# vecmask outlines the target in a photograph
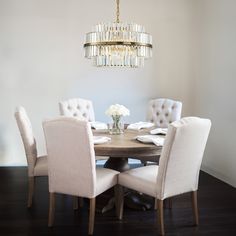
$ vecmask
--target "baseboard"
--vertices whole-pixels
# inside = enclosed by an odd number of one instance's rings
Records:
[[[208,167],[204,165],[202,165],[201,168],[201,170],[215,177],[215,178],[219,179],[228,184],[234,187],[235,188],[236,188],[236,184],[235,180],[232,179],[213,169]]]

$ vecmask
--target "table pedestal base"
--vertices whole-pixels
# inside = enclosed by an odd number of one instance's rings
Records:
[[[154,204],[154,200],[153,198],[139,193],[134,191],[128,190],[127,193],[124,198],[124,205],[127,207],[131,209],[143,211],[149,210],[153,208]]]
[[[112,169],[120,172],[123,172],[130,169],[130,167],[128,163],[128,158],[114,158],[110,157],[106,162],[104,166],[106,168]]]
[[[124,203],[126,207],[136,210],[143,210],[143,211],[151,209],[153,206],[153,202],[152,198],[150,198],[144,195],[137,192],[126,189],[125,191],[124,198]],[[114,191],[108,190],[100,197],[98,195],[97,199],[98,204],[97,211],[103,213],[113,208],[115,203],[114,198]],[[114,158],[110,157],[106,162],[104,166],[106,168],[107,168],[119,171],[119,172],[123,172],[130,169],[128,162],[128,158]]]

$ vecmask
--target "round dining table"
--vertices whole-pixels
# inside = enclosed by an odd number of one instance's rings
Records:
[[[157,146],[152,143],[144,143],[140,142],[135,138],[139,135],[145,135],[149,134],[150,129],[142,129],[141,131],[125,129],[123,133],[117,135],[109,134],[109,130],[93,130],[93,136],[104,136],[109,137],[112,139],[105,143],[99,144],[95,144],[94,147],[96,156],[106,156],[107,161],[105,163],[104,167],[116,170],[122,172],[130,169],[128,162],[128,158],[137,158],[142,157],[142,161],[147,157],[155,157],[158,163],[158,158],[160,155],[162,147],[161,146]],[[151,208],[153,204],[147,203],[147,201],[143,199],[143,196],[133,192],[128,193],[130,194],[126,194],[125,201],[126,205],[131,208],[136,209],[146,210]],[[114,205],[114,201],[111,201],[111,195],[108,194],[107,198],[107,202],[105,205],[101,206],[101,210],[97,211],[105,212],[111,209]]]
[[[109,130],[94,130],[93,133],[94,136],[104,136],[109,137],[112,139],[106,143],[98,144],[94,145],[95,152],[96,156],[105,156],[109,157],[104,166],[104,167],[113,169],[121,172],[129,169],[128,162],[128,158],[137,158],[142,157],[142,161],[146,157],[156,157],[160,156],[162,146],[157,146],[152,143],[144,143],[140,142],[135,138],[139,135],[145,135],[149,134],[150,129],[144,129],[139,131],[135,130],[125,129],[123,133],[117,135],[109,134]]]

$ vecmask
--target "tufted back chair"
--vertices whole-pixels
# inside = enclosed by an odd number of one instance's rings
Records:
[[[96,169],[92,130],[88,122],[79,120],[72,117],[62,117],[44,122],[43,125],[45,135],[48,154],[49,180],[49,192],[55,192],[68,194],[77,196],[90,197],[94,197],[95,193],[96,176],[95,167]],[[80,187],[76,189],[75,185]]]
[[[163,128],[167,128],[169,124],[181,118],[182,104],[181,102],[168,99],[161,98],[159,99],[154,99],[149,101],[148,106],[147,120],[154,123],[159,127]]]
[[[49,217],[48,226],[51,227],[54,221],[55,203],[55,193],[60,193],[75,196],[90,198],[89,213],[89,229],[88,234],[92,235],[93,233],[95,212],[96,200],[96,196],[111,188],[117,184],[117,181],[119,172],[106,168],[96,168],[94,147],[93,140],[93,136],[90,124],[86,121],[78,119],[74,117],[61,117],[43,122],[43,126],[48,154],[49,191],[50,195],[49,204]]]
[[[155,197],[157,210],[160,235],[165,235],[164,226],[163,201],[168,198],[185,193],[190,192],[192,197],[192,203],[195,225],[199,224],[198,216],[197,197],[198,182],[200,169],[201,164],[206,144],[211,126],[211,121],[208,119],[204,119],[196,117],[186,117],[174,122],[169,125],[167,134],[165,140],[160,159],[159,166],[153,165],[132,169],[119,174],[118,183],[122,186]],[[120,189],[121,195],[119,213],[120,220],[122,218],[123,210],[123,188]]]
[[[33,197],[34,193],[34,183],[35,177],[40,176],[47,176],[48,174],[47,163],[47,156],[38,156],[37,152],[36,141],[34,137],[32,128],[31,123],[25,110],[22,106],[16,108],[15,115],[16,120],[21,136],[24,146],[26,156],[28,165],[28,178],[29,182],[28,189],[28,207],[32,206]]]
[[[32,128],[31,123],[25,109],[21,106],[22,107],[17,107],[15,112],[15,116],[18,127],[19,128],[22,139],[24,146],[25,151],[28,165],[28,175],[30,176],[34,176],[34,169],[37,157],[37,154],[36,141],[34,137]]]
[[[196,117],[185,117],[178,121],[174,122],[169,126],[168,131],[160,159],[158,172],[157,183],[158,189],[157,194],[158,199],[165,199],[169,197],[192,191],[196,191],[198,187],[199,172],[204,152],[210,129],[211,125],[211,121],[208,119],[204,119]]]
[[[95,121],[95,117],[94,112],[92,101],[79,98],[73,98],[75,99],[70,99],[66,101],[63,101],[59,102],[59,106],[61,115],[71,117],[77,117],[81,119],[85,119],[87,121],[92,122],[90,121]]]

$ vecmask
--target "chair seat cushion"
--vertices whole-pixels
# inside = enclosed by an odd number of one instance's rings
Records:
[[[34,176],[48,176],[48,167],[47,156],[41,156],[37,158],[36,161],[35,167],[34,170]]]
[[[96,196],[100,194],[117,184],[118,180],[118,176],[119,172],[117,171],[105,168],[96,168]]]
[[[157,184],[158,166],[156,165],[149,165],[151,166],[147,166],[133,169],[120,173],[118,179],[118,184],[119,184],[125,187],[138,191],[149,195],[155,197],[157,196]]]

